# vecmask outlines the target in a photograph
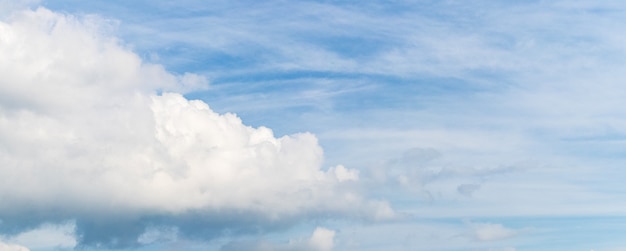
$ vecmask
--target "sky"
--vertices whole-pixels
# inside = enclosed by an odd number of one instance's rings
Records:
[[[621,1],[552,0],[503,1],[405,0],[384,1],[302,0],[236,1],[0,0],[0,251],[130,250],[145,251],[190,250],[228,251],[473,250],[479,251],[567,250],[626,251],[626,189],[622,181],[626,174],[626,89],[621,85],[626,77],[626,4]]]

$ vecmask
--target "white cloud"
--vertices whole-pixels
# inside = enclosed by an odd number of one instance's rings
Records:
[[[174,227],[159,228],[155,227],[150,227],[138,238],[138,242],[142,244],[149,244],[157,242],[170,241],[176,241],[178,238],[178,229]]]
[[[493,241],[505,239],[513,237],[519,234],[521,232],[518,230],[513,229],[507,228],[500,224],[484,223],[471,223],[472,237],[479,241]]]
[[[38,228],[25,232],[19,234],[10,238],[9,241],[13,243],[21,243],[33,249],[56,248],[73,248],[76,244],[76,240],[74,235],[75,229],[75,225],[72,221],[67,223],[55,225],[53,224],[45,224]]]
[[[227,244],[222,247],[222,251],[238,250],[259,251],[329,251],[333,250],[335,241],[334,240],[336,232],[332,230],[321,227],[317,227],[308,239],[291,240],[287,243],[279,244],[281,243],[274,243],[263,240],[259,241],[245,242],[247,241],[232,242]]]
[[[206,78],[191,74],[176,76],[165,71],[162,66],[143,63],[141,59],[99,28],[103,20],[93,17],[77,17],[55,13],[43,8],[32,11],[23,11],[0,24],[0,97],[0,190],[3,207],[0,211],[0,218],[19,221],[21,209],[27,207],[41,217],[24,223],[31,227],[51,219],[76,219],[80,243],[95,244],[133,245],[144,230],[139,223],[129,230],[133,235],[122,241],[113,235],[120,234],[105,224],[117,224],[102,218],[111,217],[140,220],[154,216],[177,217],[192,214],[211,219],[221,219],[221,214],[240,214],[273,222],[320,213],[347,215],[358,209],[358,217],[382,218],[394,215],[392,209],[383,202],[368,202],[359,195],[338,185],[344,181],[358,179],[357,171],[338,166],[327,171],[322,170],[323,152],[314,135],[306,133],[275,137],[271,129],[263,127],[255,128],[247,126],[234,114],[218,114],[202,101],[187,99],[174,91],[186,91],[206,87]],[[321,247],[328,247],[328,231],[313,236]],[[100,224],[85,223],[82,219],[92,219]],[[97,237],[105,232],[113,236]]]
[[[351,180],[355,181],[359,179],[359,174],[358,170],[350,169],[345,168],[342,164],[332,168],[327,172],[332,173],[333,173],[337,179],[341,182],[344,181]]]
[[[334,241],[335,231],[319,227],[317,228],[316,228],[311,237],[309,241],[310,246],[315,248],[315,250],[324,251],[328,251],[332,250],[334,245]]]
[[[23,246],[14,244],[10,244],[4,243],[0,241],[0,251],[29,251],[31,250]]]

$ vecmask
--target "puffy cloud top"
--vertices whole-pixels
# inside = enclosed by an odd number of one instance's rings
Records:
[[[177,76],[167,72],[160,65],[148,64],[107,34],[104,27],[111,23],[96,17],[77,17],[55,13],[43,8],[15,14],[0,24],[0,108],[0,207],[0,231],[17,233],[45,222],[75,219],[80,245],[101,245],[122,247],[139,243],[137,239],[148,226],[163,224],[178,226],[183,234],[204,223],[223,228],[237,226],[226,221],[260,224],[277,224],[293,218],[324,213],[351,214],[356,207],[359,216],[378,218],[394,214],[386,203],[367,201],[341,184],[358,180],[358,172],[341,166],[322,171],[323,152],[313,134],[305,133],[276,138],[271,129],[247,127],[235,114],[217,114],[203,101],[189,100],[178,93],[207,87],[204,77],[192,74]],[[319,229],[313,237],[315,244],[326,250],[330,245],[327,240],[332,234]],[[129,224],[135,227],[118,231]]]

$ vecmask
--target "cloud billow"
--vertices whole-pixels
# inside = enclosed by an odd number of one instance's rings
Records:
[[[204,77],[188,73],[181,76],[171,75],[159,65],[148,64],[102,30],[109,22],[96,17],[79,17],[58,14],[43,8],[17,13],[0,23],[0,76],[0,184],[0,232],[7,234],[16,234],[49,222],[76,221],[76,235],[79,246],[110,247],[120,248],[141,245],[139,238],[149,228],[168,226],[176,228],[181,235],[206,239],[224,234],[266,231],[287,226],[300,219],[322,215],[349,215],[374,218],[392,217],[393,212],[386,203],[367,200],[344,184],[358,180],[358,171],[339,166],[322,171],[323,152],[314,135],[307,133],[276,137],[270,128],[245,126],[235,114],[217,114],[203,101],[186,99],[181,93],[208,86]]]

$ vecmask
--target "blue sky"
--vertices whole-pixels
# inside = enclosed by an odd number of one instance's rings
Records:
[[[626,250],[626,242],[618,235],[626,228],[625,189],[622,183],[626,137],[624,103],[626,92],[621,83],[626,77],[625,17],[626,5],[618,1],[221,1],[99,1],[45,0],[37,1],[0,1],[0,60],[0,184],[0,220],[0,250],[24,250],[192,250]]]

